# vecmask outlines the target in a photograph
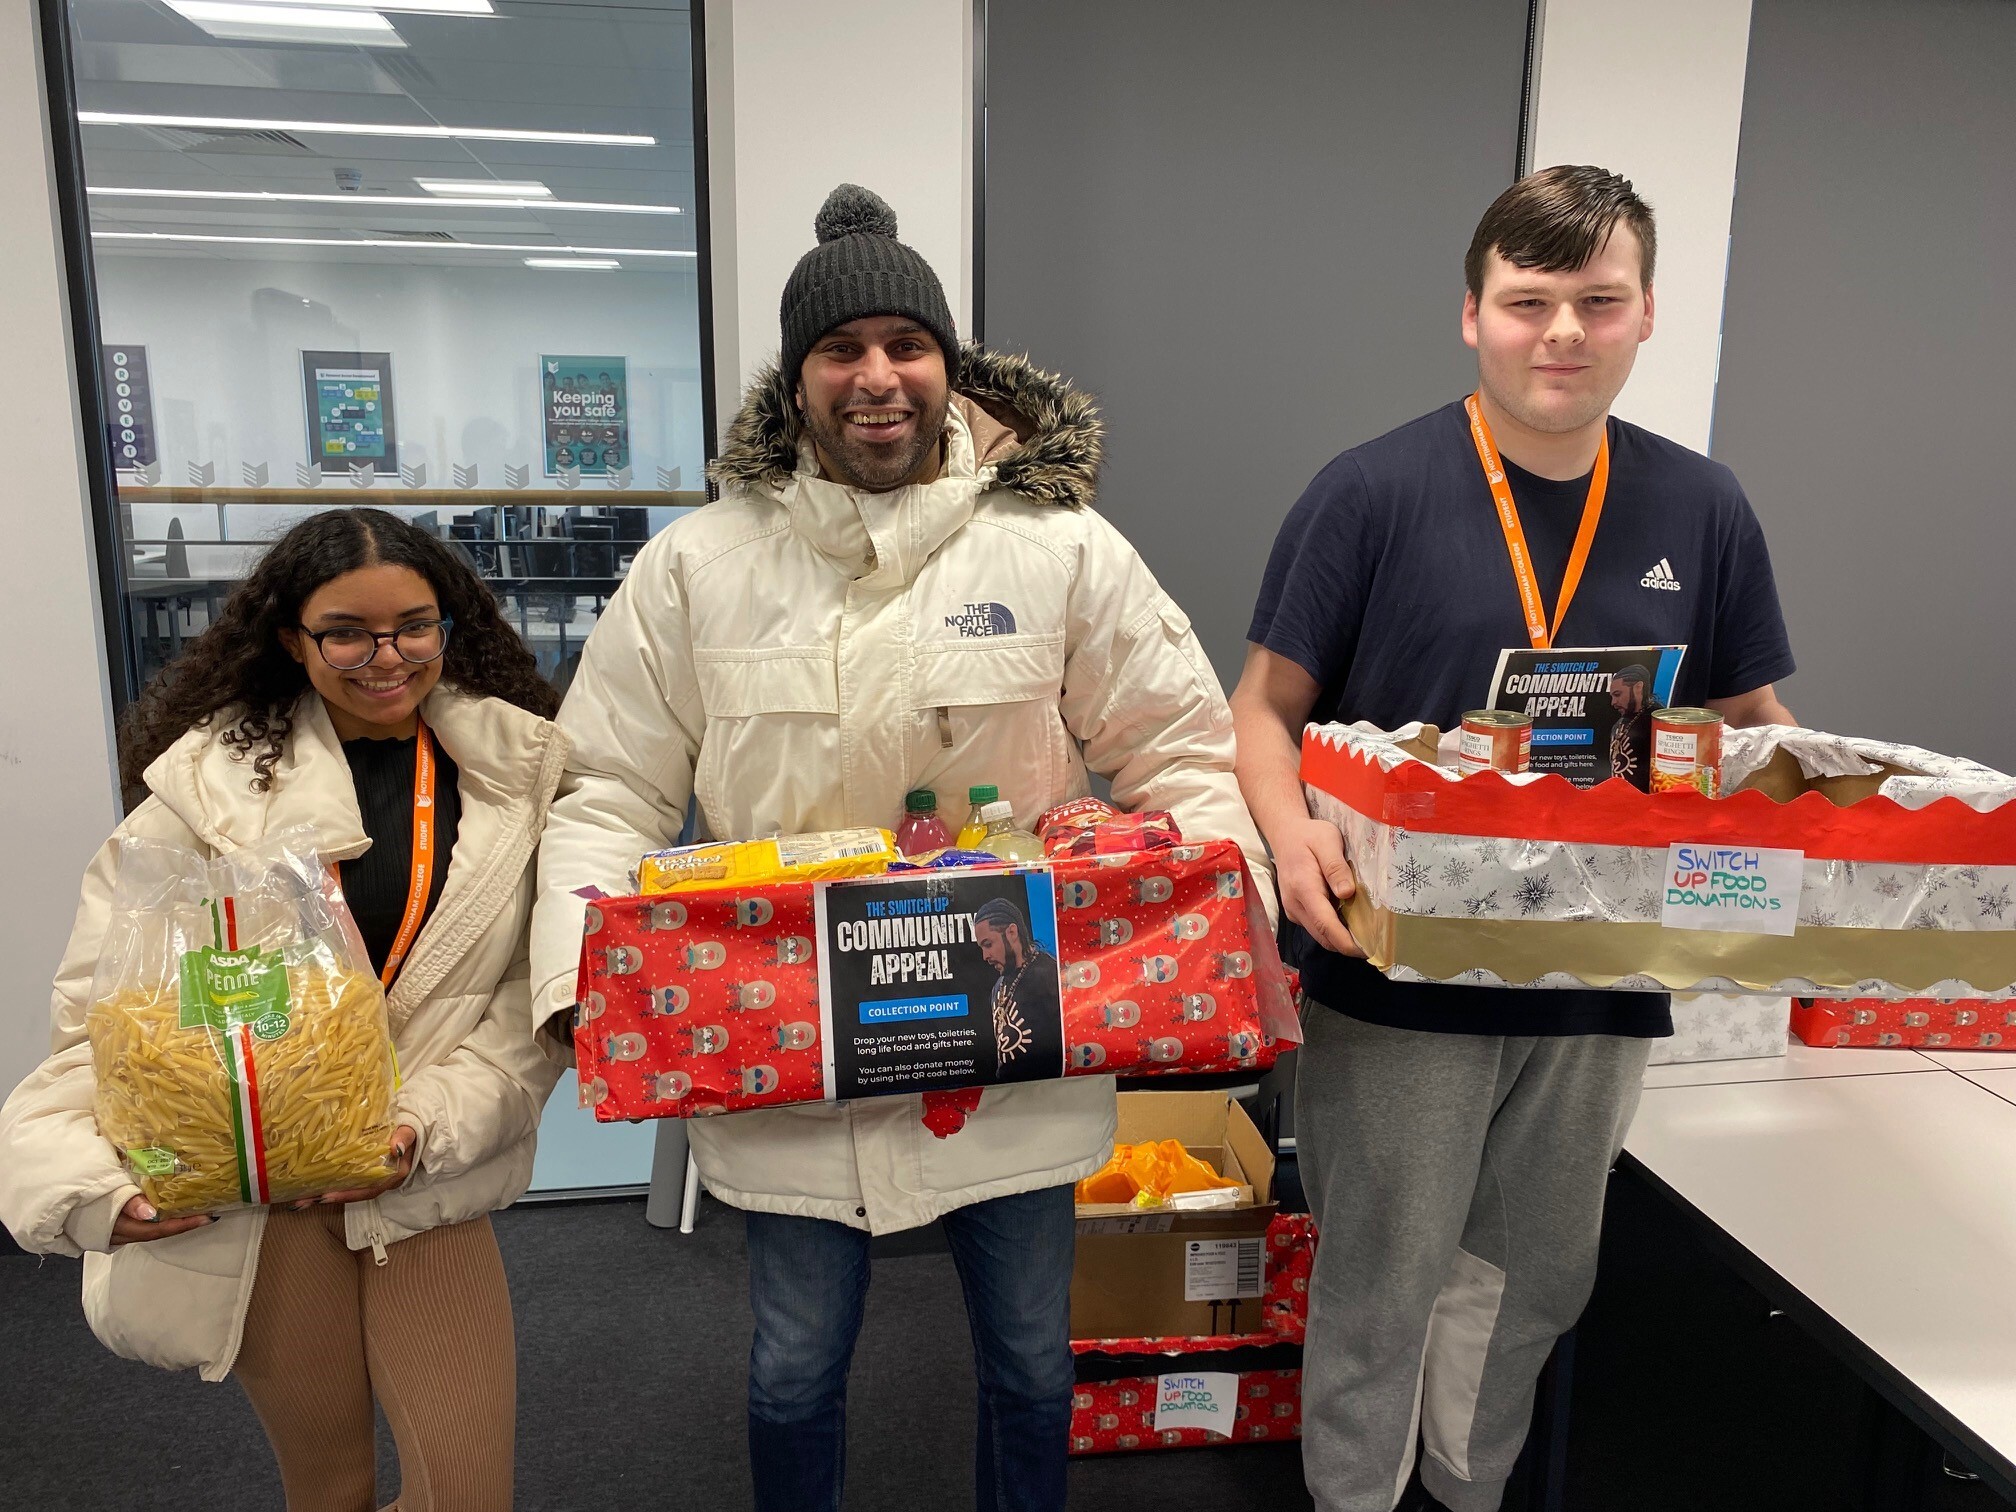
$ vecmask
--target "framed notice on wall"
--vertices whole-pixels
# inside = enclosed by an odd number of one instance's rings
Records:
[[[143,346],[108,344],[101,346],[101,373],[108,448],[116,470],[132,470],[150,466],[158,460],[147,352]]]
[[[397,443],[390,354],[382,352],[305,351],[301,353],[310,458],[327,473],[348,474],[359,464],[369,464],[376,472],[397,472]]]
[[[539,369],[545,476],[556,477],[566,468],[578,468],[584,475],[603,475],[630,465],[630,440],[628,432],[627,360],[620,356],[540,356]]]

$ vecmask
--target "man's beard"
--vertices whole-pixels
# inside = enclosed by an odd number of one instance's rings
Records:
[[[949,398],[928,409],[920,409],[911,439],[902,445],[878,444],[866,440],[835,411],[818,412],[808,407],[804,414],[805,424],[826,461],[844,485],[870,491],[884,491],[897,487],[918,472],[928,454],[941,443]],[[873,407],[850,399],[838,409]]]

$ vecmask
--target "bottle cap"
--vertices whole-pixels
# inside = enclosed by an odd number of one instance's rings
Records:
[[[991,824],[1002,820],[1012,821],[1013,815],[1012,804],[1004,801],[991,801],[982,805],[979,811],[979,817],[982,823]]]
[[[976,807],[997,801],[1000,795],[997,785],[977,785],[969,788],[969,802]]]
[[[912,813],[928,813],[936,810],[937,802],[935,791],[928,789],[917,789],[909,792],[906,796],[906,810]]]

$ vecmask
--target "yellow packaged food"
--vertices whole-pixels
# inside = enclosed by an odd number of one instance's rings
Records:
[[[881,874],[899,857],[892,832],[882,829],[864,828],[770,838],[760,841],[707,843],[647,854],[638,867],[639,894],[650,895],[707,888],[756,886],[787,881],[827,881]]]
[[[159,842],[127,840],[86,1019],[96,1081],[95,1118],[145,1196],[165,1216],[210,1213],[377,1185],[389,1177],[396,1072],[382,991],[334,879],[315,855],[312,832],[296,829],[217,859]]]

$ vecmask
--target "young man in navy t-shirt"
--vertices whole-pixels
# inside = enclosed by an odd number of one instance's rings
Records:
[[[1255,608],[1245,671],[1233,699],[1242,790],[1276,857],[1282,904],[1309,1001],[1297,1080],[1297,1156],[1322,1237],[1313,1279],[1303,1398],[1305,1476],[1322,1512],[1391,1512],[1409,1481],[1420,1440],[1425,1505],[1494,1512],[1527,1432],[1535,1380],[1555,1341],[1579,1317],[1593,1281],[1606,1175],[1635,1110],[1650,1038],[1672,1032],[1664,995],[1591,991],[1524,991],[1392,982],[1364,962],[1337,909],[1355,888],[1337,829],[1308,815],[1298,777],[1300,731],[1309,719],[1453,725],[1488,701],[1501,650],[1685,646],[1670,704],[1714,706],[1733,725],[1793,722],[1772,686],[1794,669],[1762,532],[1729,469],[1608,413],[1653,325],[1654,221],[1627,181],[1594,167],[1546,169],[1515,184],[1484,215],[1467,258],[1463,337],[1478,353],[1479,391],[1334,459],[1284,520]],[[1620,720],[1641,713],[1635,663],[1610,688]],[[1623,722],[1613,758],[1638,759],[1637,741]],[[1530,569],[1516,574],[1512,544],[1523,533]]]

